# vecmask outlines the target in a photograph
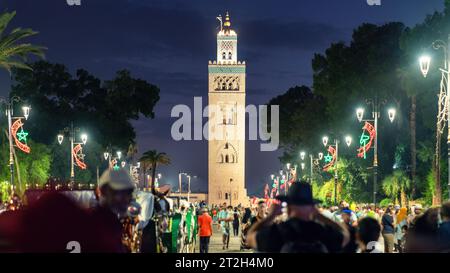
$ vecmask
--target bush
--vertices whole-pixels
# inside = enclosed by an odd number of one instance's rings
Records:
[[[386,207],[394,203],[393,202],[391,199],[387,198],[386,198],[380,201],[380,207]]]

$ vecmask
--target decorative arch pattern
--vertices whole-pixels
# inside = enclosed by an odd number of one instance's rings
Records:
[[[236,163],[238,162],[238,158],[236,150],[230,143],[227,143],[222,146],[217,155],[217,163],[231,164]]]
[[[214,87],[215,91],[238,91],[240,87],[240,80],[239,76],[218,76],[214,78]]]

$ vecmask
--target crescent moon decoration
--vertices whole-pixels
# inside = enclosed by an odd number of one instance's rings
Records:
[[[11,126],[11,134],[14,139],[15,145],[22,151],[26,153],[30,153],[31,152],[31,148],[27,145],[27,140],[28,132],[24,131],[23,128],[24,123],[23,123],[21,119],[17,119]]]
[[[76,165],[83,170],[87,168],[87,165],[83,162],[84,158],[84,154],[82,152],[82,146],[79,144],[78,144],[74,147],[73,152],[73,154]]]
[[[334,147],[333,146],[329,146],[328,149],[328,153],[330,153],[323,158],[325,158],[325,162],[328,162],[328,164],[327,164],[323,167],[323,171],[327,171],[335,164],[336,160],[336,151]]]
[[[360,138],[360,148],[356,151],[358,151],[358,157],[366,159],[366,154],[372,146],[373,141],[376,135],[376,131],[374,127],[371,123],[367,122],[366,121],[363,127],[363,132]],[[367,131],[368,135],[366,133]]]

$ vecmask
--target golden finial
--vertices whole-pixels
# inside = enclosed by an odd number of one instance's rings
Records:
[[[230,17],[228,12],[226,12],[225,20],[224,25],[224,26],[229,28],[231,26]]]

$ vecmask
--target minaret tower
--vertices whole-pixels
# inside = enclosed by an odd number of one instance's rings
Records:
[[[209,90],[208,94],[209,112],[208,130],[209,135],[208,152],[208,204],[225,204],[233,206],[242,205],[248,205],[248,200],[245,184],[245,132],[246,128],[245,119],[245,82],[246,68],[245,63],[237,60],[237,34],[231,27],[230,17],[227,11],[222,25],[222,18],[218,17],[221,22],[221,29],[217,35],[217,60],[209,62],[208,69]],[[211,137],[221,131],[222,138]]]

